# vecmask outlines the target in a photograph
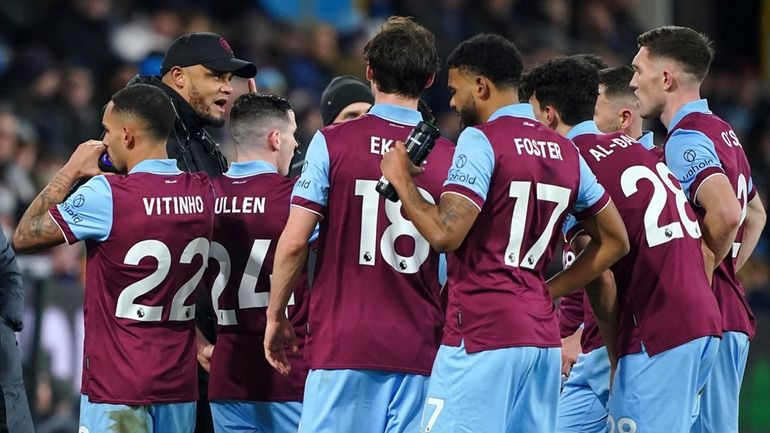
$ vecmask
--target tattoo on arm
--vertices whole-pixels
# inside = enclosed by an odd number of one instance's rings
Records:
[[[476,213],[477,209],[469,200],[464,198],[450,195],[448,194],[441,200],[440,205],[439,214],[443,223],[447,230],[451,232],[455,222],[464,218],[472,212]]]
[[[55,205],[61,203],[76,179],[71,175],[61,170],[56,175],[30,205],[19,222],[14,234],[14,243],[17,248],[31,252],[40,250],[46,247],[60,243],[64,240],[63,236],[59,228],[48,213],[49,209]]]

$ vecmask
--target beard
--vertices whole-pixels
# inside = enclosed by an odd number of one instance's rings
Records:
[[[209,104],[207,104],[204,98],[200,93],[195,86],[191,86],[190,93],[190,99],[189,104],[198,116],[203,120],[205,124],[218,128],[223,126],[225,122],[224,116],[220,117],[217,117],[211,113],[211,109]]]
[[[478,125],[482,123],[477,109],[474,101],[469,104],[461,107],[458,113],[460,117],[461,125],[461,130],[467,127]]]

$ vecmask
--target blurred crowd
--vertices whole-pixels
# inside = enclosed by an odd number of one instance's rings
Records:
[[[445,57],[457,43],[479,32],[501,33],[517,44],[530,65],[561,54],[596,53],[610,65],[628,64],[637,50],[636,36],[646,29],[635,16],[636,0],[236,0],[0,0],[0,224],[10,234],[24,209],[80,142],[101,136],[101,110],[106,100],[136,74],[158,75],[163,52],[178,35],[194,31],[214,31],[226,37],[238,57],[258,64],[257,89],[287,96],[297,113],[299,141],[307,143],[322,123],[318,107],[321,93],[333,76],[344,74],[364,77],[363,45],[387,15],[411,15],[435,33],[440,55]],[[63,246],[46,256],[21,258],[27,271],[29,316],[21,339],[27,367],[29,395],[40,433],[77,430],[72,428],[73,396],[78,393],[82,330],[82,250]],[[717,60],[703,88],[713,110],[733,125],[752,163],[754,180],[766,202],[770,184],[770,97],[759,73],[759,53],[747,56],[721,49],[718,29],[702,28],[717,40]],[[764,236],[742,276],[755,312],[767,315],[770,308],[768,239]],[[449,108],[445,69],[423,97],[437,115],[443,135],[454,138],[459,134],[458,118]],[[227,148],[227,127],[211,132]],[[659,143],[665,136],[660,124],[650,123]],[[246,92],[246,82],[237,82],[236,93]]]

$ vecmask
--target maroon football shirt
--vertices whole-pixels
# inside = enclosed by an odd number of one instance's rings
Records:
[[[584,288],[573,292],[560,300],[558,315],[559,321],[560,333],[563,338],[573,334],[582,323],[583,331],[581,335],[581,349],[583,353],[588,353],[600,347],[605,346],[597,325],[596,319]],[[568,267],[575,258],[575,253],[571,250],[569,241],[563,245],[563,264],[564,268]],[[568,237],[573,240],[574,235]]]
[[[419,112],[389,105],[375,105],[369,113],[357,119],[325,128],[321,131],[328,151],[328,205],[301,196],[309,173],[303,173],[294,192],[292,203],[321,215],[318,257],[309,314],[309,333],[306,353],[311,369],[369,369],[429,375],[440,342],[443,319],[438,278],[438,255],[403,214],[400,202],[390,202],[376,192],[375,187],[381,175],[380,164],[383,155],[396,140],[404,141],[420,117]],[[454,149],[447,139],[439,139],[426,161],[425,172],[414,179],[416,184],[433,203],[438,201]]]
[[[596,133],[580,133],[573,140],[588,164],[612,198],[626,226],[630,244],[630,252],[612,266],[618,290],[619,314],[619,351],[621,355],[641,352],[643,343],[650,356],[704,336],[721,336],[718,307],[709,286],[701,253],[701,235],[694,213],[675,178],[660,159],[631,138],[621,133],[602,134]]]
[[[555,309],[544,280],[545,269],[557,247],[556,242],[565,217],[575,206],[580,188],[581,176],[579,154],[572,142],[545,127],[533,118],[514,115],[502,114],[492,120],[476,127],[491,147],[488,155],[495,163],[488,182],[488,191],[485,198],[470,188],[457,183],[448,183],[444,194],[460,194],[477,204],[481,211],[463,243],[454,253],[448,267],[449,275],[448,281],[449,297],[447,317],[442,344],[458,347],[462,340],[468,353],[518,346],[560,347],[561,343]],[[602,189],[596,188],[602,193],[579,216],[590,216],[601,210],[610,200]],[[467,177],[466,155],[457,158],[449,177]],[[515,105],[502,108],[497,113],[526,112],[528,105]],[[476,175],[465,185],[478,185],[480,175]]]
[[[84,312],[85,333],[82,384],[82,391],[91,402],[134,405],[196,401],[198,397],[194,323],[196,288],[205,271],[213,225],[214,196],[212,186],[207,176],[201,173],[158,174],[149,172],[138,172],[127,175],[106,176],[112,194],[113,220],[108,237],[103,241],[86,240],[87,254]],[[51,214],[62,229],[69,243],[79,240],[57,207],[53,207]]]
[[[738,230],[732,251],[715,270],[713,278],[713,288],[720,308],[722,320],[721,326],[723,331],[736,331],[745,333],[752,339],[756,331],[755,318],[747,302],[744,289],[736,275],[735,265],[745,229],[744,223],[747,203],[753,199],[757,190],[749,185],[751,177],[751,169],[743,149],[736,135],[730,125],[715,115],[698,112],[694,112],[687,115],[675,125],[669,133],[667,139],[676,131],[681,129],[701,132],[712,141],[723,169],[742,207],[741,223]],[[699,219],[703,218],[703,208],[695,206]]]
[[[275,249],[289,214],[291,193],[294,182],[278,174],[272,166],[261,160],[245,163],[233,163],[227,173],[213,181],[216,195],[214,233],[210,250],[211,258],[207,277],[217,320],[217,340],[211,363],[209,390],[209,400],[288,401],[301,401],[307,372],[307,367],[301,354],[286,353],[293,368],[288,378],[283,376],[270,366],[265,357],[263,345],[266,316]],[[303,279],[293,296],[287,315],[293,324],[301,349],[304,342],[307,316],[306,285]]]

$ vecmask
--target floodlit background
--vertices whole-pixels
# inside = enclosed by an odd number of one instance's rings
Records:
[[[158,74],[162,53],[177,36],[192,31],[212,31],[222,34],[235,50],[236,56],[256,63],[260,69],[256,79],[259,90],[288,96],[298,116],[298,138],[306,145],[321,122],[318,107],[321,92],[333,76],[346,73],[363,77],[362,48],[370,35],[388,15],[411,15],[434,32],[442,59],[461,41],[479,32],[499,32],[514,41],[523,52],[527,66],[559,54],[596,53],[611,65],[629,64],[636,50],[636,35],[650,28],[670,24],[691,26],[710,35],[716,42],[717,56],[702,91],[714,111],[733,125],[752,163],[754,180],[767,205],[770,186],[770,1],[666,0],[125,0],[0,0],[0,224],[9,235],[26,207],[79,143],[100,135],[101,106],[135,74]],[[82,343],[83,248],[62,246],[45,255],[22,257],[27,291],[26,327],[19,336],[24,356],[28,393],[38,433],[76,432]],[[770,432],[770,302],[768,240],[766,233],[741,275],[758,322],[758,333],[751,350],[741,401],[741,432],[749,433]],[[424,97],[438,116],[443,134],[454,139],[459,132],[457,116],[449,111],[445,69]],[[227,150],[227,128],[212,131]],[[657,121],[648,125],[662,140],[664,133]],[[236,96],[246,90],[245,82],[236,78]]]

